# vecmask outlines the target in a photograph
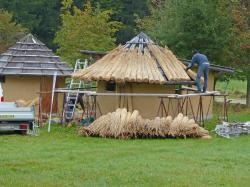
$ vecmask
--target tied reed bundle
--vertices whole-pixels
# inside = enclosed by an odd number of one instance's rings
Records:
[[[88,68],[73,73],[72,78],[77,79],[89,81],[108,81],[112,80],[118,83],[134,82],[152,84],[164,84],[169,81],[172,82],[178,82],[196,80],[196,73],[191,70],[185,71],[186,67],[168,48],[164,48],[154,44],[148,43],[147,45],[143,45],[143,48],[139,47],[139,45],[131,45],[130,47],[124,46],[119,46],[111,51],[106,55]],[[203,79],[200,80],[203,82]]]
[[[38,97],[32,100],[18,100],[15,102],[18,107],[30,107],[34,105],[35,105],[35,106],[39,104],[39,98]]]
[[[180,137],[184,138],[189,137],[199,137],[205,139],[210,139],[209,132],[195,123],[195,121],[180,113],[174,120],[171,116],[161,118],[157,117],[151,120],[142,118],[137,110],[135,110],[131,113],[124,108],[123,109],[119,108],[115,112],[106,114],[97,119],[94,123],[86,127],[79,128],[78,133],[85,136],[94,136],[105,137],[126,139],[135,138],[157,138]]]

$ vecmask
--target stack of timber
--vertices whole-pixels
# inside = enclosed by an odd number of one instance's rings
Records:
[[[157,138],[180,137],[194,137],[207,139],[211,138],[208,131],[196,124],[194,120],[189,118],[180,113],[174,120],[171,116],[161,118],[157,117],[152,120],[142,118],[137,110],[135,110],[131,113],[125,108],[118,108],[115,112],[109,113],[100,117],[90,125],[86,127],[80,127],[78,131],[79,134],[85,136],[92,136],[116,138],[124,139],[139,138]]]
[[[110,52],[91,66],[83,70],[81,70],[73,74],[73,78],[88,81],[114,81],[118,83],[133,82],[141,83],[158,84],[165,84],[168,82],[183,82],[194,81],[196,77],[196,73],[191,70],[185,71],[186,67],[181,61],[177,59],[175,55],[167,48],[161,47],[157,45],[144,33],[141,33],[134,38],[123,46],[119,46]]]

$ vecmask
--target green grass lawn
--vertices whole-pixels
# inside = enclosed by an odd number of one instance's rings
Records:
[[[230,104],[228,107],[228,120],[231,122],[243,122],[250,121],[250,109],[245,106],[246,105],[236,104]],[[220,123],[220,122],[222,119],[223,110],[222,103],[214,103],[213,112],[213,119],[209,121],[206,122],[206,127],[208,130],[212,130],[215,128],[216,124]]]
[[[250,136],[243,136],[232,139],[224,139],[213,135],[213,139],[209,140],[191,139],[166,139],[122,140],[93,138],[89,138],[77,136],[74,128],[65,128],[58,126],[53,126],[51,134],[47,133],[46,129],[42,129],[39,136],[4,135],[0,136],[0,186],[26,186],[40,186],[42,187],[59,186],[159,186],[250,186]],[[241,109],[240,112],[234,111],[235,106],[230,110],[231,116],[231,120],[250,120],[250,111],[246,109]],[[213,121],[206,125],[210,128],[214,127],[216,122]]]
[[[246,98],[247,84],[247,82],[246,81],[234,80],[230,80],[229,84],[228,85],[227,90],[229,94],[230,97],[233,98],[244,98],[242,99]],[[225,91],[226,85],[227,83],[222,81],[218,81],[216,84],[216,90],[223,92]]]

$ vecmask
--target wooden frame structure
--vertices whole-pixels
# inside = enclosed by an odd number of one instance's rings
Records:
[[[97,96],[111,96],[134,97],[158,97],[160,102],[159,103],[158,111],[156,111],[156,116],[162,117],[167,116],[170,108],[173,101],[176,100],[178,104],[176,110],[176,115],[181,112],[186,115],[188,106],[190,106],[192,111],[192,116],[195,121],[203,127],[208,116],[208,112],[211,106],[214,97],[224,97],[223,112],[223,120],[228,122],[227,105],[227,94],[222,94],[217,91],[213,91],[205,93],[198,93],[176,94],[159,94],[137,93],[97,93],[93,91],[80,90],[71,90],[63,88],[59,89],[55,89],[55,82],[53,84],[52,95],[51,102],[51,109],[49,121],[48,131],[50,132],[51,120],[51,116],[54,97],[54,93],[63,93],[63,94],[71,92],[72,93],[80,93],[85,95],[86,99],[86,105],[85,110],[82,116],[86,116],[87,124],[90,120],[90,117],[94,117],[95,120],[96,118],[97,109],[102,115],[99,104],[97,101]],[[203,106],[203,99],[201,99],[205,97],[211,97],[209,105],[207,109],[207,113],[204,113]],[[195,112],[192,105],[191,98],[199,96],[199,102],[197,111]],[[165,98],[169,100],[167,107],[164,102]],[[53,81],[57,81],[56,80],[55,76]]]
[[[214,97],[224,97],[223,112],[223,121],[228,121],[227,104],[227,96],[226,94],[206,95],[194,95],[199,97],[198,107],[196,111],[195,112],[194,107],[192,103],[191,98],[193,94],[186,94],[182,96],[184,97],[179,96],[177,97],[160,97],[160,104],[157,112],[157,116],[162,117],[167,116],[169,115],[169,111],[171,106],[173,107],[173,100],[177,100],[177,108],[176,108],[174,116],[178,116],[178,113],[183,113],[184,115],[188,115],[188,109],[190,106],[192,114],[192,118],[198,123],[203,126],[204,126],[205,122],[208,118],[208,114],[212,104],[212,102],[214,99]],[[203,97],[210,97],[209,104],[207,108],[206,107],[206,112],[204,113]],[[166,106],[164,100],[168,100],[168,104]]]
[[[76,90],[72,90],[65,88],[60,88],[56,89],[57,73],[54,73],[53,82],[51,102],[49,121],[48,130],[50,133],[51,125],[51,115],[53,107],[54,97],[55,93],[75,93],[84,94],[86,98],[86,105],[85,110],[83,114],[87,119],[87,124],[90,120],[90,116],[96,118],[97,109],[102,116],[102,113],[99,104],[97,101],[97,96],[117,96],[125,98],[128,97],[158,97],[160,102],[159,103],[158,111],[156,111],[156,116],[162,117],[167,116],[172,103],[175,99],[177,102],[176,115],[181,112],[184,114],[187,114],[187,108],[190,106],[192,113],[192,118],[199,124],[203,126],[208,116],[209,111],[214,97],[224,97],[223,112],[223,120],[228,122],[227,103],[228,103],[227,98],[228,94],[222,94],[217,91],[212,91],[204,93],[189,93],[190,91],[195,92],[197,91],[189,87],[182,87],[182,91],[184,90],[188,92],[185,94],[165,94],[133,93],[98,93],[94,91],[83,90],[79,90],[80,88]],[[206,113],[204,113],[203,106],[203,97],[211,97]],[[199,99],[197,111],[195,111],[191,101],[191,97],[199,97]],[[168,101],[167,108],[164,102],[167,98],[169,102]],[[122,106],[125,107],[127,106]]]

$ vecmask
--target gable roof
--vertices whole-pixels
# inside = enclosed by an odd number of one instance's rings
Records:
[[[168,48],[164,48],[157,45],[144,33],[142,32],[131,40],[127,42],[124,46],[119,46],[110,52],[91,66],[83,70],[81,70],[73,74],[73,77],[84,80],[99,80],[108,81],[112,80],[119,83],[132,82],[140,82],[154,84],[179,83],[188,82],[193,83],[196,75],[192,70],[185,71],[186,66],[179,60],[176,57]]]
[[[57,56],[40,41],[31,34],[28,34],[20,40],[16,42],[16,44],[8,49],[6,52],[0,55],[0,75],[26,75],[47,76],[52,76],[56,71],[58,76],[70,76],[73,72],[72,68],[69,68],[66,63],[62,62],[59,56]]]

